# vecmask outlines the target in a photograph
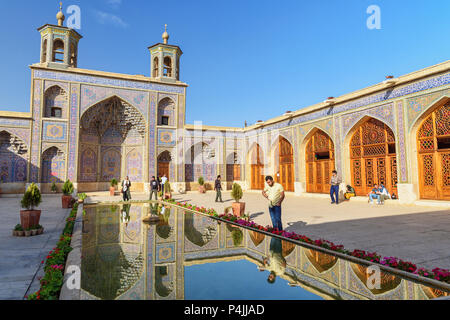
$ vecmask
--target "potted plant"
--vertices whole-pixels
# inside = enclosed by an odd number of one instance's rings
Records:
[[[20,213],[21,224],[22,228],[26,230],[28,228],[33,225],[37,225],[39,223],[41,212],[41,210],[35,210],[35,207],[38,207],[42,200],[40,191],[36,184],[32,183],[27,189],[21,201],[21,206],[26,210],[21,210]]]
[[[33,225],[31,228],[31,236],[35,236],[37,234],[38,228],[37,230],[37,225]]]
[[[31,227],[27,228],[25,230],[25,236],[27,237],[31,236],[31,231],[32,233],[31,228]]]
[[[13,236],[19,236],[19,232],[22,232],[23,234],[23,229],[21,225],[22,224],[17,224],[14,229],[13,232]]]
[[[84,193],[80,193],[79,195],[78,193],[78,203],[83,203],[84,201],[87,197],[88,196]]]
[[[110,196],[114,196],[115,194],[116,188],[118,185],[118,181],[114,178],[113,178],[110,183]]]
[[[74,187],[72,182],[69,180],[67,180],[64,184],[62,190],[63,194],[62,199],[62,208],[69,208],[72,202],[72,195],[74,191]]]
[[[51,188],[51,192],[53,193],[57,193],[57,187],[55,183],[56,182],[53,182]]]
[[[201,193],[205,193],[206,191],[204,178],[203,177],[199,177],[198,180],[199,188],[199,192]]]
[[[44,229],[39,223],[37,226],[37,235],[39,235],[43,233]]]
[[[243,193],[242,189],[240,185],[236,183],[233,183],[231,194],[232,198],[236,201],[232,203],[233,214],[236,216],[240,217],[244,214],[245,208],[245,203],[243,202],[239,202],[240,199],[242,199]]]
[[[171,189],[170,183],[167,181],[164,185],[164,199],[170,199],[172,198]]]

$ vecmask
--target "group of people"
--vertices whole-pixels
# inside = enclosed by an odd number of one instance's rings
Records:
[[[152,180],[150,182],[150,195],[149,200],[153,200],[153,193],[155,196],[155,200],[158,200],[158,193],[162,191],[162,198],[164,197],[165,189],[164,187],[168,179],[165,174],[161,177],[158,177],[158,179],[155,178],[155,176],[152,176]],[[121,192],[123,196],[123,201],[130,201],[131,199],[131,182],[128,176],[126,176],[126,178],[122,181],[121,186]]]
[[[165,186],[168,179],[164,173],[163,176],[156,179],[153,175],[152,178],[150,182],[150,194],[149,198],[150,202],[153,198],[153,195],[155,195],[155,200],[158,200],[158,193],[161,192],[161,199],[165,198],[164,197],[165,191]]]

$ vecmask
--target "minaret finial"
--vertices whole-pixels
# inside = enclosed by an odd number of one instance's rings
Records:
[[[162,36],[163,40],[163,43],[166,44],[168,43],[169,35],[167,31],[167,24],[165,24],[165,31]]]
[[[59,3],[60,7],[59,5],[60,10],[57,14],[56,17],[58,22],[58,26],[63,26],[63,23],[65,19],[65,17],[62,11],[62,2]]]

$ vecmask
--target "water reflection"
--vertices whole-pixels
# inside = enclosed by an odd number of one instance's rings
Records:
[[[85,206],[86,214],[83,218],[82,279],[82,299],[259,299],[430,299],[446,295],[444,291],[417,284],[386,273],[381,274],[381,289],[370,289],[367,285],[367,271],[365,267],[319,252],[298,246],[292,243],[217,221],[210,218],[191,213],[184,213],[174,208],[161,206],[155,203]],[[142,223],[149,215],[159,217],[153,224]]]

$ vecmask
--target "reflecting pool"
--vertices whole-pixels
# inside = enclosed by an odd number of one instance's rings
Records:
[[[115,205],[89,205],[84,207],[86,212],[83,218],[81,280],[81,299],[162,300],[182,299],[209,300],[235,299],[276,300],[368,299],[430,299],[450,294],[445,292],[386,273],[381,273],[380,286],[373,288],[368,280],[366,267],[253,231],[218,222],[214,219],[167,206],[161,206],[156,203],[135,203]],[[142,222],[151,213],[159,215],[159,222],[152,224]]]

